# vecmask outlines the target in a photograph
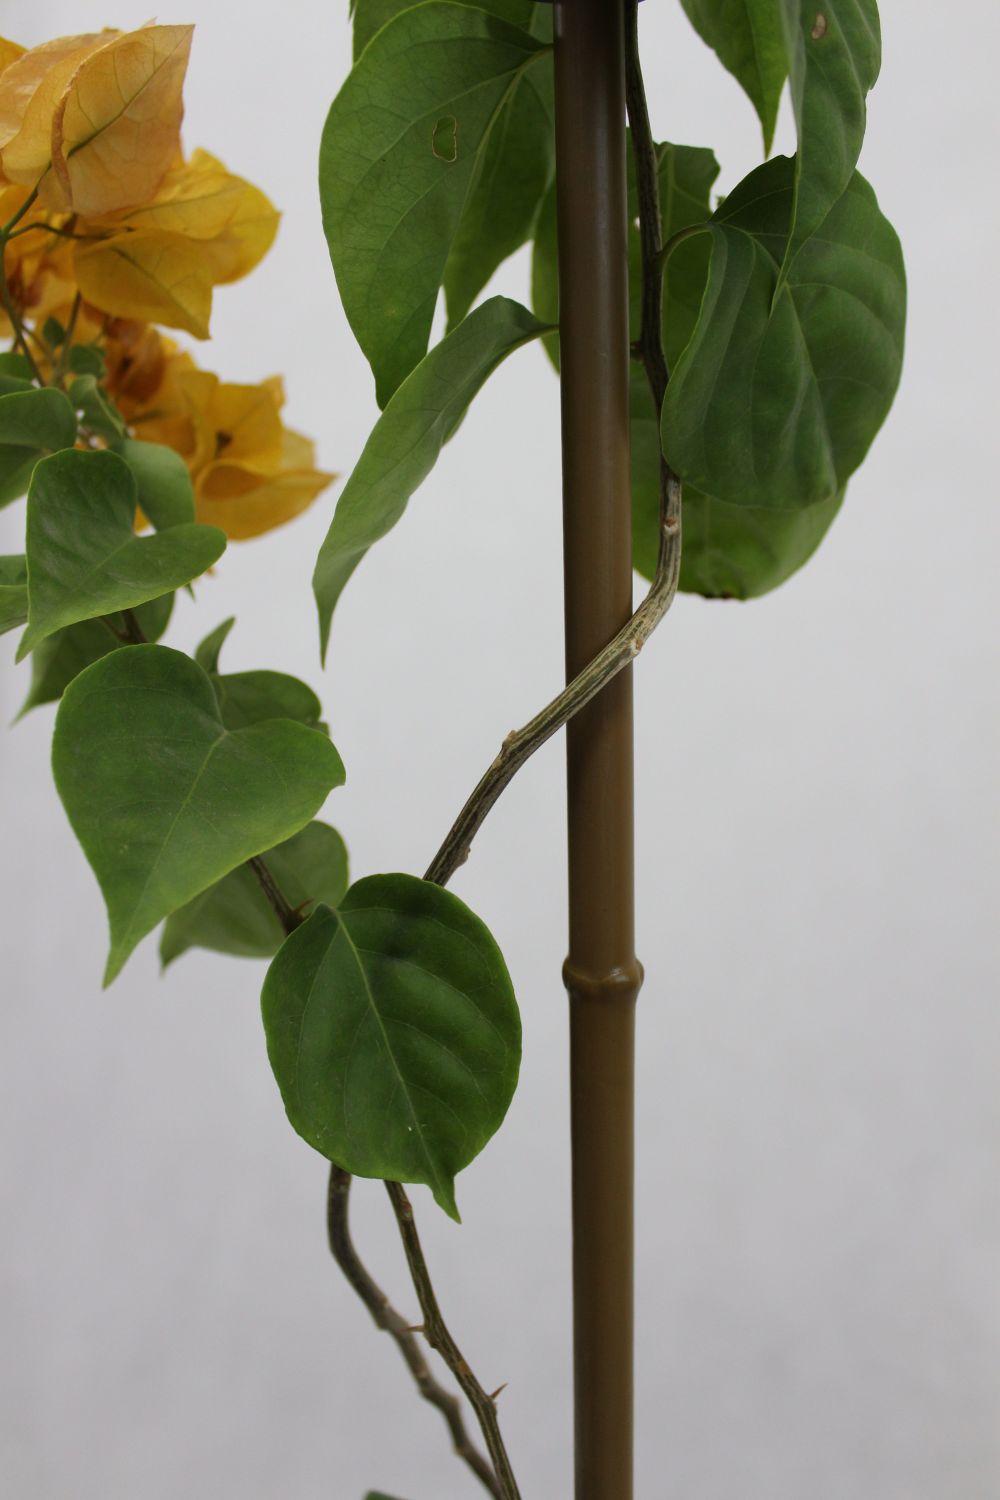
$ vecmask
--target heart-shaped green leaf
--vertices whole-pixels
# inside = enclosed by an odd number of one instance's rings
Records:
[[[900,376],[905,315],[905,280],[899,242],[868,185],[857,173],[816,234],[799,251],[779,292],[777,285],[793,194],[793,162],[779,157],[759,168],[732,192],[707,226],[713,242],[709,277],[696,330],[673,372],[663,407],[661,430],[664,452],[679,476],[703,493],[732,504],[790,510],[834,497],[862,461],[891,404]]]
[[[254,873],[243,864],[166,919],[160,945],[160,957],[164,967],[190,948],[199,947],[237,956],[271,958],[286,936]],[[322,822],[313,822],[262,857],[285,899],[296,909],[317,901],[335,907],[346,891],[348,882],[348,854],[342,838],[335,830]]]
[[[514,301],[497,296],[475,309],[463,323],[432,349],[394,395],[376,425],[338,501],[334,518],[320,551],[312,580],[319,610],[322,648],[325,655],[333,611],[343,588],[370,546],[392,529],[404,512],[409,499],[431,470],[443,446],[459,424],[470,403],[488,377],[511,351],[545,332],[545,326]]]
[[[453,1177],[479,1153],[501,1124],[516,1086],[520,1055],[520,1019],[503,957],[485,925],[454,894],[406,874],[371,876],[352,885],[336,913],[322,906],[286,941],[268,971],[261,999],[269,1056],[292,1126],[317,1150],[352,1174],[429,1185],[442,1208],[457,1220]]]
[[[27,618],[27,573],[24,555],[0,555],[0,634],[6,633],[24,623]]]
[[[178,453],[162,444],[127,438],[117,444],[115,450],[128,466],[136,482],[139,506],[157,531],[195,521],[195,509],[192,482],[186,465]]]
[[[59,628],[135,606],[173,590],[204,573],[225,549],[226,537],[218,528],[196,524],[179,525],[149,537],[135,536],[136,483],[126,463],[113,453],[71,450],[53,455],[36,466],[29,491],[26,552],[28,565],[29,623],[20,646],[19,659]]]
[[[435,305],[451,247],[491,132],[529,65],[548,51],[534,37],[479,9],[445,0],[431,0],[399,14],[373,36],[332,105],[323,133],[320,161],[320,185],[324,227],[345,311],[375,376],[379,406],[384,404],[426,353]]]
[[[683,7],[698,34],[716,53],[722,63],[741,85],[753,104],[762,126],[766,154],[770,152],[779,101],[788,69],[785,39],[782,26],[781,0],[682,0]]]
[[[111,615],[107,619],[84,621],[56,632],[38,644],[31,654],[32,679],[30,688],[18,718],[37,706],[58,700],[70,682],[91,664],[129,643],[124,620],[120,615]],[[165,632],[173,609],[174,595],[168,594],[135,608],[135,619],[148,642],[157,642]]]
[[[232,733],[225,729],[210,678],[187,656],[163,646],[146,645],[113,652],[78,675],[66,690],[57,716],[53,753],[54,776],[69,819],[100,884],[108,910],[112,944],[104,981],[110,983],[142,937],[167,916],[240,864],[292,836],[315,816],[330,790],[344,781],[340,757],[326,736],[287,720],[270,720]]]
[[[876,0],[780,0],[789,60],[790,85],[798,135],[794,204],[782,275],[786,273],[797,251],[821,224],[847,188],[859,157],[866,127],[866,97],[878,77],[881,59],[880,25]]]

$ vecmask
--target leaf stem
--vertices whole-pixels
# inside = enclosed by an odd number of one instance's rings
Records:
[[[290,935],[304,920],[299,911],[292,907],[278,885],[271,871],[262,856],[254,856],[247,862],[257,879],[264,894],[275,913],[286,935]]]
[[[387,1180],[385,1186],[395,1214],[401,1239],[413,1282],[424,1317],[424,1333],[432,1347],[440,1354],[473,1407],[494,1466],[499,1487],[497,1493],[505,1500],[520,1500],[520,1495],[499,1429],[495,1404],[474,1375],[445,1324],[437,1302],[415,1224],[411,1205],[402,1184]]]
[[[377,1327],[389,1333],[397,1345],[422,1397],[441,1412],[450,1433],[456,1454],[465,1462],[495,1500],[504,1499],[492,1466],[476,1447],[465,1428],[459,1398],[445,1389],[434,1377],[423,1355],[414,1330],[394,1307],[360,1260],[351,1238],[349,1224],[349,1197],[352,1181],[351,1174],[334,1165],[330,1170],[327,1209],[327,1221],[330,1250],[345,1277],[365,1305]]]

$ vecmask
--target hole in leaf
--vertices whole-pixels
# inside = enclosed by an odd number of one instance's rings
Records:
[[[438,120],[432,132],[432,152],[440,160],[451,163],[457,160],[458,151],[457,144],[457,119],[453,116],[445,116]]]

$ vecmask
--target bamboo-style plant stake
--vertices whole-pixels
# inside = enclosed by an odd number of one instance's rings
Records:
[[[642,976],[634,946],[632,668],[627,666],[567,727],[569,895],[569,954],[563,971],[569,998],[572,1161],[576,1500],[630,1500],[632,1492],[634,1010]],[[627,622],[632,610],[631,492],[629,446],[629,349],[626,221],[624,7],[606,0],[567,0],[555,8],[556,175],[558,202],[566,647],[567,676],[571,680]]]
[[[58,790],[107,903],[111,939],[106,984],[159,923],[164,967],[195,947],[271,960],[261,995],[268,1056],[292,1127],[328,1161],[327,1222],[331,1255],[377,1325],[393,1339],[421,1396],[441,1414],[458,1459],[494,1500],[521,1500],[492,1392],[471,1369],[441,1309],[405,1186],[422,1183],[456,1220],[455,1180],[499,1129],[517,1084],[522,1033],[513,987],[498,945],[481,919],[446,888],[505,786],[540,745],[567,727],[570,1033],[576,1500],[633,1500],[633,1096],[635,1007],[642,979],[634,937],[632,664],[680,590],[718,599],[762,595],[803,565],[824,535],[892,400],[900,370],[906,290],[898,241],[856,165],[881,52],[875,1],[680,0],[693,23],[752,99],[769,154],[779,95],[789,80],[799,149],[761,165],[712,208],[713,152],[655,140],[640,68],[637,0],[353,0],[354,66],[330,107],[319,159],[324,228],[346,315],[372,370],[381,414],[340,497],[312,578],[324,655],[338,599],[366,552],[395,525],[494,368],[524,345],[540,340],[561,374],[566,687],[501,745],[422,876],[389,872],[349,883],[344,841],[316,815],[346,774],[311,688],[282,672],[223,672],[219,659],[233,620],[215,626],[191,656],[161,645],[175,595],[217,562],[226,546],[288,521],[327,486],[306,439],[282,427],[277,387],[223,384],[162,338],[157,323],[206,337],[213,287],[249,272],[271,244],[278,217],[262,194],[205,153],[180,154],[181,91],[192,28],[160,25],[74,37],[29,52],[0,39],[0,307],[13,345],[0,355],[0,505],[27,495],[24,555],[0,558],[0,632],[24,627],[17,654],[33,662],[27,708],[59,701],[52,759]],[[372,1278],[350,1234],[349,1199],[355,1177],[383,1181],[423,1320],[413,1325]],[[503,260],[533,242],[532,311],[503,296],[478,299]],[[449,327],[432,345],[433,312],[443,291]],[[457,1389],[439,1381],[425,1345],[441,1357]],[[633,566],[650,582],[633,612]]]

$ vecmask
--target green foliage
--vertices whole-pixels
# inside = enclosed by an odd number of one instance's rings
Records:
[[[881,59],[880,28],[876,0],[836,0],[819,6],[815,0],[781,0],[789,57],[790,84],[798,136],[798,149],[795,161],[795,200],[783,269],[786,274],[798,250],[820,226],[847,188],[859,157],[866,126],[866,96],[878,77]]]
[[[502,955],[486,927],[457,897],[439,887],[402,873],[367,877],[351,887],[336,912],[321,906],[284,944],[268,971],[261,999],[269,1056],[292,1126],[319,1152],[353,1174],[428,1185],[442,1208],[457,1220],[453,1178],[479,1153],[502,1122],[517,1083],[521,1038],[518,1010]]]
[[[23,555],[0,556],[0,634],[6,633],[25,623],[27,616],[27,577],[26,562]]]
[[[149,537],[135,537],[136,484],[128,465],[113,453],[70,450],[40,461],[34,470],[28,498],[26,555],[28,569],[29,623],[19,650],[19,659],[49,635],[65,626],[130,608],[171,591],[204,573],[223,552],[227,539],[219,529],[189,522]]]
[[[425,354],[435,305],[450,255],[492,131],[510,103],[529,65],[548,51],[531,35],[479,9],[445,0],[430,0],[398,15],[373,36],[332,105],[323,134],[320,161],[320,187],[324,227],[345,311],[375,376],[377,399],[382,407]],[[490,258],[481,248],[454,273],[464,299]],[[442,124],[450,120],[454,152],[436,150]],[[509,238],[513,231],[508,223],[501,232]]]
[[[277,951],[286,935],[252,870],[244,863],[166,919],[160,943],[160,957],[164,968],[190,948],[199,947],[235,956],[270,959]],[[348,853],[342,838],[334,829],[321,822],[312,822],[291,838],[263,855],[270,873],[287,901],[295,908],[318,902],[335,908],[348,886]]]
[[[33,388],[33,380],[31,367],[23,355],[10,351],[2,351],[0,355],[0,395],[18,391],[25,391]]]
[[[127,430],[123,419],[93,373],[78,375],[69,385],[69,397],[80,416],[83,426],[90,432],[104,439],[113,445],[118,445],[126,436]]]
[[[210,678],[187,656],[160,645],[143,645],[112,653],[83,671],[66,689],[57,717],[52,759],[56,783],[71,823],[98,880],[108,911],[112,942],[104,982],[110,983],[142,937],[163,919],[246,860],[289,838],[315,816],[330,790],[344,782],[343,764],[328,738],[302,725],[278,718],[232,732],[225,728]]]
[[[313,583],[319,610],[322,646],[325,653],[334,608],[347,581],[370,546],[389,531],[401,517],[409,499],[433,467],[440,452],[483,383],[511,351],[544,332],[546,327],[516,302],[500,297],[486,301],[427,355],[391,399],[370,436],[359,461],[341,495],[331,526],[318,556]]]
[[[162,444],[125,438],[116,444],[115,451],[126,463],[136,483],[138,505],[157,531],[196,521],[193,487],[186,464],[178,453]]]
[[[683,8],[700,36],[716,53],[722,63],[744,88],[759,117],[764,137],[765,154],[770,152],[780,97],[788,69],[785,37],[782,25],[781,0],[682,0]]]
[[[236,623],[236,617],[231,615],[205,637],[195,650],[194,659],[210,675],[218,672],[221,649]]]
[[[322,707],[314,691],[294,676],[274,671],[259,669],[213,677],[221,715],[227,729],[235,730],[276,718],[290,719],[311,728],[327,732],[321,722]]]
[[[778,157],[755,171],[727,198],[710,223],[713,258],[697,330],[673,372],[662,412],[663,449],[678,474],[703,492],[732,504],[789,510],[833,497],[861,462],[891,404],[901,369],[906,286],[898,240],[866,182],[857,173],[825,219],[821,231],[800,249],[779,291],[778,282],[793,201],[794,163]]]
[[[97,347],[90,345],[75,345],[69,349],[66,357],[69,370],[76,375],[91,375],[99,379],[103,378],[105,371],[105,363],[102,353]]]
[[[0,508],[26,493],[36,462],[47,453],[72,447],[76,440],[77,424],[73,406],[63,392],[52,388],[37,389],[16,372],[28,368],[18,356],[6,355],[3,369],[9,368],[13,373],[0,375]]]
[[[39,643],[31,653],[31,686],[18,718],[36,706],[59,700],[70,682],[90,664],[125,646],[125,621],[119,613],[97,620],[87,620],[55,632]],[[174,594],[167,594],[133,609],[133,616],[148,641],[157,642],[165,632],[172,612]]]

